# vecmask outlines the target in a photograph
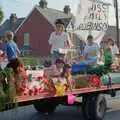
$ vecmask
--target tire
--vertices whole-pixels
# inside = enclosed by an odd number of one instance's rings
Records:
[[[84,96],[82,102],[82,113],[85,120],[91,120],[91,119],[90,110],[89,112],[90,108],[89,110],[90,106],[90,96]]]
[[[104,96],[105,95],[91,95],[83,97],[83,101],[82,108],[83,116],[85,120],[102,120],[104,117],[106,111],[107,105],[106,100]]]
[[[56,102],[55,104],[54,101],[50,102],[49,100],[49,102],[44,100],[39,100],[41,101],[35,101],[33,105],[35,106],[33,107],[37,110],[35,111],[38,111],[39,113],[46,114],[44,113],[53,114],[57,106]]]
[[[95,100],[92,104],[92,115],[94,120],[103,120],[104,117],[107,109],[107,105],[106,101],[105,96],[101,94],[102,95],[98,95],[94,97],[96,98],[93,100]]]

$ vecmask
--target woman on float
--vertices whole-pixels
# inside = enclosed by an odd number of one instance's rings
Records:
[[[60,19],[58,19],[55,23],[55,31],[51,33],[49,40],[49,45],[51,46],[51,50],[52,60],[55,61],[57,59],[61,59],[59,58],[64,59],[64,57],[66,53],[65,49],[70,45],[70,38],[68,33],[64,31],[66,30],[65,29],[63,21]]]

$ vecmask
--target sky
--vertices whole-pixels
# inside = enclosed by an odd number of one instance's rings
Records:
[[[0,5],[3,9],[4,13],[4,20],[8,18],[9,18],[10,14],[13,13],[17,13],[15,14],[19,17],[26,17],[35,5],[39,3],[40,0],[0,0]],[[65,4],[66,5],[70,5],[72,13],[75,15],[76,13],[78,0],[47,0],[48,4],[48,7],[57,9],[62,10],[63,10]],[[114,8],[110,6],[109,13],[109,23],[110,25],[114,25],[115,23],[115,21]],[[101,1],[106,1],[111,3],[112,5],[113,1],[114,0],[103,0]]]
[[[8,19],[11,13],[16,13],[18,17],[23,17],[27,16],[27,15],[36,4],[38,4],[40,0],[0,0],[0,4],[3,9],[5,16],[5,20],[7,17]],[[48,7],[53,8],[60,9],[58,10],[63,10],[64,6],[65,4],[66,6],[66,4],[71,6],[73,14],[74,12],[75,14],[75,10],[77,3],[78,0],[47,0],[48,4]]]

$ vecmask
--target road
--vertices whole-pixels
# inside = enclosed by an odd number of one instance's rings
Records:
[[[17,108],[14,110],[12,110],[5,112],[0,113],[0,120],[84,120],[81,114],[80,110],[76,109],[76,107],[68,107],[62,106],[58,107],[56,111],[54,116],[42,116],[42,115],[37,113],[33,107],[34,106],[29,106],[25,107]],[[118,99],[115,99],[109,100],[108,105],[109,109],[110,108],[107,112],[105,117],[104,120],[120,120],[120,99],[116,98]]]

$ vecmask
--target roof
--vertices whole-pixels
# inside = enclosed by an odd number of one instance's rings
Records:
[[[19,26],[25,18],[17,18],[17,19],[16,23],[15,23],[11,25],[10,19],[7,19],[0,27],[0,36],[3,36],[5,32],[10,30],[11,31],[15,32],[15,31]]]
[[[36,6],[36,7],[41,14],[52,24],[54,24],[56,20],[56,19],[60,19],[71,18],[73,17],[73,14],[69,13],[70,14],[66,14],[62,11],[50,8],[44,8],[44,9],[38,6]]]
[[[51,8],[42,8],[39,6],[35,6],[33,9],[26,18],[21,24],[17,30],[16,29],[16,33],[19,29],[29,17],[36,8],[42,16],[43,14],[43,16],[50,24],[54,25],[55,21],[58,19],[64,19],[64,22],[65,20],[68,25],[68,21],[69,23],[71,18],[74,23],[75,19],[76,18],[72,15],[74,14],[69,13],[71,14],[66,14],[62,11]]]
[[[62,21],[62,20],[65,26],[65,28],[67,28],[71,21],[72,22],[72,18],[61,18]],[[72,24],[71,24],[72,25]],[[73,26],[72,27],[73,27]]]

